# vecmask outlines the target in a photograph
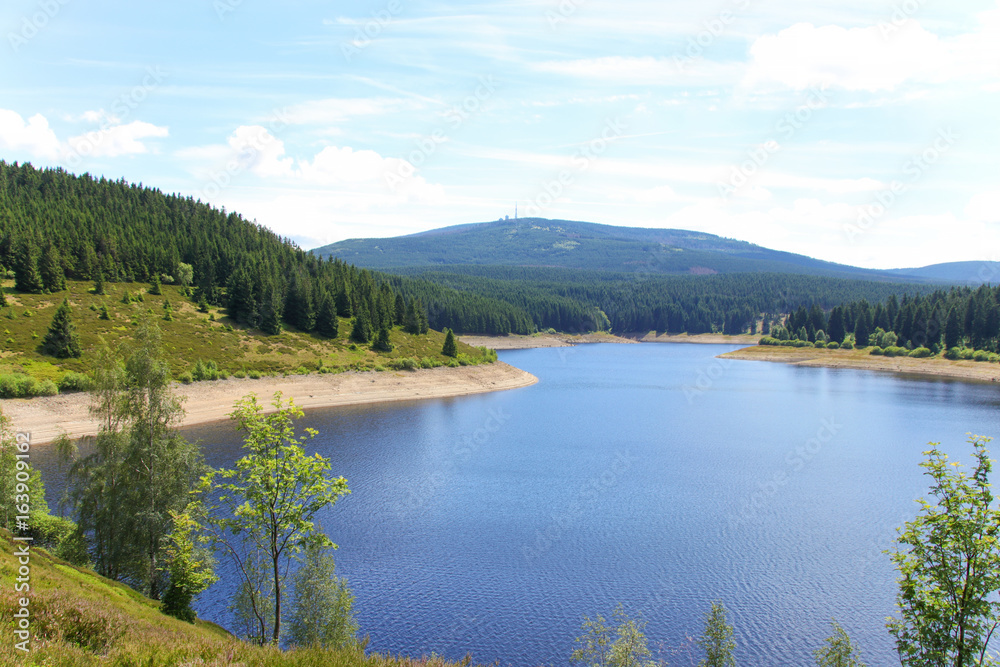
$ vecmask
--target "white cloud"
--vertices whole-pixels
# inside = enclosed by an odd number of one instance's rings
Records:
[[[47,160],[57,160],[61,150],[59,141],[55,133],[49,126],[47,119],[39,113],[33,116],[26,121],[16,112],[0,108],[0,148],[17,154],[26,153],[28,158],[39,158]]]
[[[115,125],[107,128],[86,133],[68,140],[68,146],[72,152],[87,157],[116,157],[124,155],[144,154],[149,152],[149,147],[141,140],[152,138],[165,138],[170,135],[168,128],[141,121],[134,121],[124,125]]]
[[[964,212],[970,219],[978,221],[996,223],[1000,222],[1000,190],[996,190],[978,194],[973,197],[966,207]]]
[[[290,124],[329,125],[361,116],[367,117],[420,109],[424,105],[417,100],[397,98],[328,98],[330,99],[314,100],[292,106],[280,114],[281,118]]]
[[[797,90],[822,86],[830,86],[852,91],[892,91],[909,82],[936,83],[959,80],[987,80],[987,87],[993,82],[1000,67],[1000,8],[978,14],[978,30],[951,37],[942,37],[928,30],[913,18],[887,18],[876,25],[848,28],[837,25],[814,26],[810,23],[798,23],[778,32],[757,38],[750,48],[751,63],[742,84],[750,89],[775,83]]]
[[[642,57],[609,56],[597,58],[540,62],[531,66],[537,71],[592,80],[612,81],[620,84],[709,86],[736,83],[745,69],[745,64],[738,62],[719,62],[701,58],[690,58],[679,56],[668,58],[646,56]]]

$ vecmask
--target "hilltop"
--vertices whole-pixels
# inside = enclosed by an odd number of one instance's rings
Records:
[[[535,267],[557,267],[588,270],[676,275],[705,275],[723,273],[765,272],[880,280],[898,280],[913,279],[902,270],[896,274],[828,262],[705,233],[673,229],[637,228],[573,221],[525,218],[452,226],[400,237],[375,239],[351,239],[314,249],[313,254],[322,257],[335,257],[362,267],[390,270],[405,267],[430,267],[445,271],[454,266],[479,265]]]

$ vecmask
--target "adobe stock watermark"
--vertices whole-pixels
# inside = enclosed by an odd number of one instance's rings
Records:
[[[197,194],[198,198],[208,201],[217,196],[232,184],[235,178],[252,167],[256,159],[265,148],[277,141],[275,134],[280,132],[290,125],[287,109],[273,111],[265,127],[261,127],[254,135],[243,138],[246,142],[244,146],[238,150],[223,164],[212,169],[209,175],[210,181]]]
[[[876,194],[873,202],[859,208],[855,222],[843,225],[843,230],[850,243],[856,243],[859,238],[873,227],[899,200],[914,185],[918,182],[931,167],[935,164],[956,144],[960,136],[950,127],[939,129],[935,138],[924,150],[908,159],[902,166],[902,175],[910,177],[906,180],[893,179],[887,187]]]
[[[559,0],[557,8],[547,10],[545,14],[546,19],[550,28],[554,30],[561,24],[566,22],[575,15],[579,8],[584,4],[586,0]]]
[[[440,146],[448,141],[449,133],[458,130],[476,114],[482,110],[484,104],[496,93],[497,85],[493,75],[479,76],[479,84],[474,91],[460,102],[451,106],[443,115],[448,127],[437,127],[429,134],[418,139],[414,148],[404,159],[399,160],[396,169],[385,172],[384,177],[389,190],[394,193],[422,166],[435,154]]]
[[[13,555],[16,560],[17,568],[15,577],[14,592],[22,597],[15,598],[16,608],[13,615],[14,646],[16,650],[27,654],[30,650],[31,632],[31,601],[30,597],[31,583],[31,559],[30,544],[34,539],[29,535],[24,535],[31,530],[29,520],[32,504],[30,481],[30,461],[31,433],[19,432],[15,434],[16,462],[14,469],[14,501],[16,534],[13,538],[15,543]]]
[[[22,16],[20,30],[8,32],[8,43],[15,54],[31,40],[44,30],[59,13],[64,6],[69,4],[70,0],[38,0],[37,5],[38,9],[29,15]]]
[[[71,144],[69,153],[65,157],[66,164],[71,167],[78,167],[84,159],[94,153],[115,127],[122,125],[149,97],[163,82],[169,75],[160,65],[146,67],[145,74],[141,82],[112,101],[109,112],[105,113],[97,130],[85,133]]]
[[[626,451],[619,451],[610,466],[600,474],[590,479],[581,486],[571,502],[559,512],[552,514],[549,522],[541,529],[536,529],[534,544],[522,546],[522,552],[526,561],[530,564],[546,553],[568,533],[585,513],[590,505],[596,502],[602,492],[614,487],[639,459]]]
[[[244,0],[214,0],[213,4],[213,8],[219,20],[220,21],[224,21],[227,15],[235,11],[243,4]]]
[[[879,31],[883,39],[889,39],[896,33],[904,28],[907,24],[923,7],[927,0],[903,0],[902,2],[894,3],[892,7],[893,10],[891,16],[886,20],[879,21],[878,26]]]
[[[571,158],[571,168],[561,170],[555,177],[540,184],[540,191],[530,199],[526,211],[528,217],[541,217],[541,213],[555,202],[569,188],[575,184],[577,178],[591,167],[594,162],[605,154],[612,143],[621,138],[628,126],[621,118],[616,117],[607,121],[599,136],[585,143]]]
[[[415,488],[410,488],[408,495],[400,508],[402,512],[412,512],[420,509],[445,486],[449,479],[459,468],[462,464],[466,463],[488,443],[512,417],[501,408],[487,410],[487,416],[480,427],[462,437],[454,446],[446,463],[430,475]]]
[[[344,58],[349,62],[372,44],[402,12],[403,6],[400,0],[390,0],[384,8],[372,13],[371,18],[356,24],[353,39],[341,43],[341,52]]]
[[[842,429],[843,425],[837,422],[834,416],[823,418],[817,432],[804,443],[788,451],[784,458],[784,467],[775,471],[757,484],[757,489],[742,501],[735,523],[739,524],[754,519],[767,502],[789,483],[795,473],[800,472],[822,451],[823,447],[831,442]]]
[[[780,118],[775,124],[774,129],[775,135],[747,151],[745,160],[732,168],[727,181],[716,183],[720,198],[725,202],[733,195],[750,183],[752,179],[782,147],[781,140],[789,140],[811,120],[816,112],[826,107],[830,101],[826,90],[827,86],[823,85],[809,90],[803,103]]]
[[[697,377],[693,385],[686,385],[681,389],[689,405],[692,405],[696,399],[711,389],[718,380],[722,378],[734,362],[733,360],[721,357],[715,357],[707,367],[699,370]]]
[[[746,10],[751,6],[751,0],[735,0],[731,3],[733,8],[724,8],[715,16],[702,22],[702,29],[694,35],[689,36],[682,55],[674,53],[672,60],[678,72],[685,73],[688,67],[703,58],[705,53],[727,30],[739,17],[737,12]]]

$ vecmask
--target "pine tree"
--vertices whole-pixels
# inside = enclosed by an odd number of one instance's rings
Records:
[[[22,292],[37,294],[44,292],[44,286],[38,266],[37,250],[33,242],[24,238],[19,245],[14,259],[15,289]]]
[[[316,330],[323,336],[330,338],[336,338],[339,334],[339,324],[334,299],[328,295],[323,299],[316,322]]]
[[[55,245],[50,241],[47,245],[41,259],[40,266],[40,274],[43,286],[45,292],[54,292],[61,291],[66,289],[66,280],[59,252]]]
[[[390,340],[389,330],[387,326],[382,326],[379,331],[375,341],[372,346],[373,349],[379,351],[387,353],[393,351],[393,346]]]
[[[160,278],[158,274],[154,272],[150,281],[150,287],[148,293],[152,295],[158,295],[162,294],[161,283]]]
[[[336,300],[336,308],[338,316],[346,318],[352,316],[353,312],[349,298],[345,289],[341,286],[337,293]]]
[[[455,338],[451,329],[446,329],[445,335],[445,339],[442,350],[443,355],[451,357],[457,357],[458,352]]]
[[[68,300],[64,299],[54,316],[48,331],[42,343],[42,349],[44,353],[60,358],[79,358],[82,354],[79,336],[72,321]]]
[[[268,285],[265,289],[261,304],[260,319],[260,330],[269,335],[276,335],[280,334],[282,329],[280,320],[281,304],[280,296],[276,291],[273,286]]]
[[[94,288],[94,295],[106,295],[106,290],[105,279],[103,271],[97,268],[96,273]]]
[[[867,309],[864,309],[859,315],[857,319],[854,331],[856,345],[861,348],[869,346],[869,337],[871,333],[871,316]]]
[[[350,337],[356,342],[362,344],[366,344],[370,341],[372,332],[368,316],[365,309],[361,307],[358,314],[355,318]]]
[[[99,314],[99,320],[109,320],[111,319],[109,311],[106,304],[102,304]]]

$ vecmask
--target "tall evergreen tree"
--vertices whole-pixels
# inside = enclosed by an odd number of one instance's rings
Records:
[[[382,326],[379,330],[372,347],[375,350],[388,353],[394,349],[392,343],[391,345],[389,328],[386,326]]]
[[[869,339],[871,332],[871,317],[867,309],[859,313],[854,330],[856,345],[859,347],[867,347],[869,344]]]
[[[847,333],[845,325],[843,308],[840,306],[836,306],[831,311],[828,324],[826,331],[832,341],[838,343],[842,343]]]
[[[97,295],[106,295],[106,287],[104,274],[102,270],[98,268],[96,271],[96,274],[94,288],[94,293]]]
[[[260,330],[269,335],[277,335],[281,333],[281,300],[280,295],[272,285],[268,285],[265,289],[261,302],[260,319]]]
[[[57,309],[47,333],[42,342],[42,349],[44,353],[60,358],[79,358],[82,354],[79,336],[71,319],[71,312],[68,300],[66,298]]]
[[[445,339],[442,350],[442,354],[449,357],[457,357],[458,352],[457,345],[454,335],[451,329],[446,329],[445,334]]]
[[[27,238],[23,238],[19,243],[15,254],[13,267],[15,274],[15,289],[22,292],[36,294],[44,292],[44,286],[38,264],[38,252],[34,242]]]
[[[158,273],[154,272],[150,279],[150,287],[147,292],[152,295],[162,295],[161,281]]]
[[[316,323],[316,330],[323,336],[330,338],[336,338],[339,334],[339,325],[334,298],[326,294],[320,307]]]
[[[360,309],[357,316],[355,318],[350,337],[356,342],[362,344],[367,344],[371,339],[371,327],[367,313],[365,309]]]
[[[40,275],[43,285],[44,292],[54,292],[61,291],[66,289],[66,280],[62,265],[60,254],[54,243],[50,240],[43,253],[40,264]]]

